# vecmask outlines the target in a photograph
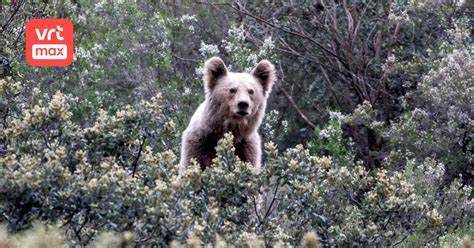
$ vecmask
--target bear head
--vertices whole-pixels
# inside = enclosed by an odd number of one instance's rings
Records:
[[[251,118],[258,113],[265,107],[266,100],[271,91],[274,82],[276,78],[273,64],[267,60],[262,60],[254,67],[250,73],[240,73],[230,72],[222,60],[216,56],[206,61],[204,72],[204,79],[206,96],[207,100],[220,105],[220,110],[228,114],[228,118],[241,119]]]

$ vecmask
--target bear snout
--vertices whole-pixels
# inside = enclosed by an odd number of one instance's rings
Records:
[[[248,109],[249,105],[249,103],[245,101],[242,101],[238,103],[239,110],[244,111],[246,111]]]
[[[239,101],[237,105],[238,109],[237,114],[241,116],[245,116],[249,114],[248,110],[249,106],[249,103],[245,101]]]

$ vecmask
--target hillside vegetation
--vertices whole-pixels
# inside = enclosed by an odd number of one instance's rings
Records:
[[[474,5],[469,1],[258,1],[254,2],[236,1],[164,1],[17,1],[2,1],[0,24],[0,247],[182,247],[214,246],[219,247],[387,247],[472,247],[470,239],[474,234],[474,205],[472,187],[474,180],[473,132],[474,80],[473,43]],[[204,61],[212,56],[221,56],[232,71],[249,71],[262,59],[271,60],[277,68],[278,80],[270,97],[265,118],[260,130],[264,145],[262,169],[256,169],[235,157],[231,133],[218,142],[214,164],[204,171],[195,163],[179,178],[178,160],[181,136],[193,112],[204,98],[202,75]],[[25,22],[32,18],[66,18],[74,22],[75,60],[69,67],[31,67],[25,64]]]

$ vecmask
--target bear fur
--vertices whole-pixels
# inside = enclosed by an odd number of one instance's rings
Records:
[[[181,172],[187,168],[191,159],[195,159],[203,169],[211,165],[212,159],[216,157],[215,148],[218,142],[227,132],[231,132],[234,137],[235,154],[242,160],[250,163],[255,167],[260,167],[261,159],[261,140],[257,131],[263,119],[266,107],[266,102],[276,78],[273,64],[266,60],[260,61],[250,73],[238,73],[230,72],[220,58],[214,57],[206,61],[204,70],[205,100],[198,108],[192,117],[188,126],[182,136],[181,159],[180,157]]]

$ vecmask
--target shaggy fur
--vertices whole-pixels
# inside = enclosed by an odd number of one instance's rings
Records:
[[[204,79],[206,96],[204,101],[198,108],[191,119],[189,125],[182,135],[182,143],[180,164],[185,170],[192,158],[196,159],[203,169],[209,166],[216,155],[215,147],[225,133],[232,132],[237,155],[244,161],[249,161],[254,167],[260,167],[261,157],[261,141],[257,130],[262,121],[266,107],[266,102],[272,88],[275,78],[274,66],[268,60],[261,60],[250,73],[235,73],[228,71],[223,61],[217,57],[213,57],[205,63]],[[242,104],[247,106],[243,111]]]

